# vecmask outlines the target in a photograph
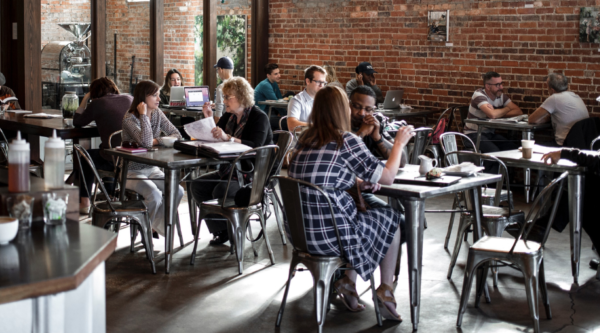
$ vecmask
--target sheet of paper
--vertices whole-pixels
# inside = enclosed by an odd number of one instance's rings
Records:
[[[42,113],[37,113],[33,114],[28,114],[23,117],[30,118],[40,118],[44,119],[55,118],[62,118],[62,115],[58,115]]]
[[[191,137],[199,140],[213,142],[219,141],[212,136],[211,130],[216,127],[213,117],[209,117],[184,125],[184,129],[187,134]]]

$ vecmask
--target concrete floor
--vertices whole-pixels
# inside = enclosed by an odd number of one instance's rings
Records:
[[[210,235],[203,224],[195,265],[190,267],[189,260],[193,245],[187,206],[184,198],[179,210],[186,244],[183,248],[177,247],[169,276],[164,273],[164,239],[155,240],[154,244],[158,274],[152,275],[138,237],[135,253],[129,253],[129,230],[120,231],[117,251],[106,261],[107,332],[316,332],[310,272],[299,272],[293,280],[281,328],[275,328],[275,322],[287,277],[292,247],[283,245],[273,218],[268,221],[268,231],[277,263],[271,266],[263,239],[257,243],[258,257],[253,256],[250,245],[246,244],[244,275],[238,275],[235,255],[230,255],[228,246],[209,246]],[[468,247],[463,247],[451,280],[445,278],[451,254],[442,249],[450,214],[427,214],[428,228],[425,232],[420,323],[419,332],[533,332],[521,274],[509,268],[501,268],[498,288],[493,288],[491,277],[487,280],[492,300],[491,304],[482,303],[478,309],[474,308],[473,290],[461,330],[455,326]],[[559,233],[552,231],[545,254],[546,272],[553,319],[547,321],[542,306],[540,325],[543,332],[600,332],[600,282],[594,278],[595,274],[587,265],[593,257],[590,239],[583,234],[582,260],[579,286],[572,285],[568,232]],[[349,313],[338,299],[334,300],[325,322],[325,332],[411,332],[406,258],[404,254],[401,274],[395,294],[404,323],[399,324],[384,321],[383,327],[377,326],[370,290],[361,297],[367,308],[361,313]],[[452,197],[447,196],[427,201],[427,209],[450,209]],[[368,284],[359,279],[358,291],[368,290]],[[522,195],[516,193],[516,202],[524,202]],[[259,223],[253,222],[253,230],[259,230]],[[526,205],[520,203],[517,208],[526,209]],[[455,241],[456,225],[451,239]]]

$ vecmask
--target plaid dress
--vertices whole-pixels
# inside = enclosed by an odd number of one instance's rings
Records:
[[[290,162],[289,175],[294,178],[310,182],[324,188],[332,204],[344,250],[344,256],[353,266],[361,277],[367,281],[385,255],[397,229],[401,218],[400,214],[391,208],[370,209],[366,212],[358,212],[354,201],[345,190],[354,186],[356,176],[372,183],[377,183],[381,177],[384,167],[383,163],[372,155],[360,138],[350,133],[345,133],[343,137],[343,145],[339,150],[334,142],[317,149],[304,149],[299,151]],[[331,214],[327,203],[320,193],[303,187],[301,191],[305,228],[309,252],[315,254],[340,256],[339,247],[331,219]]]

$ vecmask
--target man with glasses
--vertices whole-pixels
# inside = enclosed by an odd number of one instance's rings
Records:
[[[504,83],[499,73],[491,71],[483,75],[483,79],[484,87],[476,90],[472,96],[467,119],[494,119],[506,117],[514,117],[522,114],[521,109],[511,101],[509,97],[503,93]],[[481,134],[479,150],[483,153],[515,149],[517,149],[519,145],[512,141],[507,140],[503,135],[496,134],[493,129],[485,128]],[[476,143],[477,138],[477,133],[478,127],[474,124],[465,124],[464,132],[468,136]]]
[[[356,87],[364,85],[368,86],[375,92],[376,96],[376,103],[384,103],[384,98],[383,94],[381,90],[376,84],[376,80],[374,74],[377,73],[369,62],[361,62],[355,69],[356,74],[356,78],[349,81],[346,85],[346,92],[349,98],[351,93]]]
[[[305,90],[293,97],[288,106],[288,114],[287,123],[289,130],[292,130],[298,126],[308,126],[308,119],[312,110],[315,95],[319,90],[327,85],[326,78],[326,70],[320,66],[312,65],[305,70],[305,82],[306,86]]]

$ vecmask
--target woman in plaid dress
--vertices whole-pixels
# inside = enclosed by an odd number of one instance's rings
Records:
[[[398,132],[390,157],[385,164],[372,155],[360,138],[350,133],[350,110],[346,94],[338,87],[327,87],[320,90],[315,97],[313,110],[310,116],[311,125],[303,134],[299,141],[296,153],[290,163],[289,173],[291,177],[310,182],[324,189],[332,203],[344,250],[343,254],[355,270],[348,270],[345,277],[337,282],[334,286],[345,305],[352,311],[361,311],[365,308],[359,301],[355,286],[357,272],[364,280],[368,280],[375,269],[380,266],[382,284],[377,291],[378,301],[386,306],[381,306],[382,314],[388,319],[402,321],[395,309],[396,305],[391,287],[400,241],[400,231],[398,227],[401,217],[400,213],[390,208],[369,209],[365,212],[358,212],[354,201],[345,190],[349,189],[358,181],[361,190],[377,190],[380,184],[388,185],[392,183],[398,169],[403,148],[412,136],[413,127],[405,126]],[[302,197],[308,246],[311,253],[325,255],[340,255],[336,235],[331,222],[329,207],[322,195],[315,191],[303,187]]]

